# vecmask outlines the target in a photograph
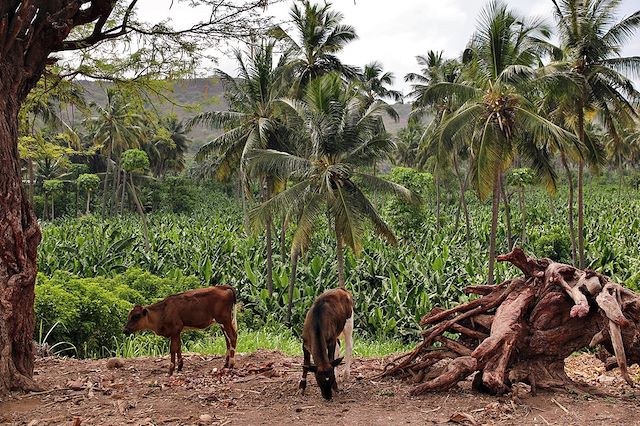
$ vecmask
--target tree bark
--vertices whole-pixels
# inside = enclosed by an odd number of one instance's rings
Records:
[[[506,192],[504,181],[504,177],[502,173],[500,175],[500,185],[502,197],[504,205],[505,218],[506,232],[506,238],[507,242],[508,250],[511,251],[513,247],[513,235],[511,221],[511,214],[509,198]]]
[[[125,191],[126,187],[127,175],[126,171],[123,171],[124,174],[123,181],[122,189],[120,206],[119,215],[123,215],[125,200]]]
[[[148,234],[148,226],[146,216],[143,208],[137,196],[136,189],[133,180],[133,174],[130,174],[130,182],[129,184],[130,194],[133,199],[141,219],[143,227],[143,234],[145,249],[148,253],[151,250],[150,246]]]
[[[499,209],[499,203],[501,195],[500,188],[500,176],[501,172],[497,168],[494,178],[494,184],[492,200],[492,218],[490,235],[489,256],[489,262],[487,284],[492,286],[494,283],[494,273],[496,250],[496,245],[497,229]]]
[[[526,243],[526,215],[525,202],[524,187],[518,187],[519,206],[521,218],[521,241],[520,246],[524,246]]]
[[[338,274],[338,281],[339,287],[344,288],[346,280],[345,278],[344,255],[344,250],[342,237],[340,234],[336,225],[335,227],[336,245],[337,270]]]
[[[86,210],[85,214],[88,215],[90,214],[90,204],[91,192],[89,191],[87,191],[86,206]]]
[[[102,206],[102,210],[101,215],[103,220],[105,219],[107,211],[108,185],[109,177],[111,169],[112,142],[110,139],[108,151],[106,158],[106,168],[104,182],[103,187]]]
[[[574,193],[573,178],[572,173],[570,169],[566,160],[565,154],[561,152],[560,156],[563,167],[567,176],[568,182],[568,224],[571,243],[572,249],[572,265],[575,266],[577,259],[577,248],[574,224],[573,208],[574,200]]]
[[[585,267],[585,258],[584,235],[584,162],[580,160],[578,171],[578,240],[579,268],[582,269]]]
[[[270,214],[268,214],[266,220],[266,239],[267,273],[267,288],[269,297],[272,297],[273,293],[273,257],[272,234],[272,218]],[[273,184],[271,178],[267,177],[265,180],[266,186],[264,194],[264,201],[267,201],[271,196],[273,192]]]
[[[293,296],[297,275],[297,266],[299,255],[300,254],[298,250],[292,250],[291,257],[291,274],[289,282],[288,295],[288,302],[286,320],[287,324],[291,327],[291,323],[293,304]]]
[[[579,268],[583,269],[585,264],[584,241],[584,200],[583,196],[584,176],[584,160],[581,158],[578,168],[578,252]],[[578,135],[581,146],[585,147],[584,108],[586,95],[584,94],[586,90],[583,87],[583,96],[580,98],[578,116]]]
[[[34,306],[34,292],[37,270],[36,255],[41,236],[40,229],[22,184],[22,175],[17,144],[18,111],[23,98],[11,78],[17,72],[0,62],[0,152],[0,162],[2,169],[0,176],[0,395],[12,389],[38,389],[33,379],[34,357],[33,336],[35,319]]]
[[[435,181],[436,203],[436,232],[440,232],[440,195],[439,172],[437,168],[437,166],[434,170],[435,174]]]

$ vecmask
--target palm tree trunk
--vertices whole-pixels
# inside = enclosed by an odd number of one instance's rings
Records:
[[[574,226],[573,206],[574,202],[574,190],[573,179],[571,171],[566,160],[565,154],[562,151],[560,154],[561,162],[567,176],[568,184],[568,220],[569,232],[571,241],[572,249],[572,264],[575,265],[577,258],[577,248],[575,231]]]
[[[585,258],[584,235],[584,162],[580,161],[579,165],[578,174],[578,241],[579,263],[579,268],[584,270],[585,264]]]
[[[436,203],[436,232],[440,233],[440,191],[439,178],[439,174],[436,167],[435,172],[435,181]]]
[[[585,260],[584,245],[584,199],[583,195],[584,177],[584,160],[580,159],[578,171],[578,244],[579,268],[584,269]],[[578,120],[578,135],[581,146],[585,145],[584,113],[585,98],[586,97],[584,88],[583,90],[583,95],[580,99],[579,103]]]
[[[292,312],[293,302],[293,295],[297,276],[297,266],[299,255],[299,250],[292,250],[291,257],[291,274],[289,282],[288,295],[288,303],[287,310],[286,321],[289,326],[291,325]]]
[[[495,173],[492,201],[492,218],[490,235],[489,258],[489,263],[487,285],[493,285],[495,280],[494,274],[496,251],[496,241],[498,220],[499,208],[499,203],[501,195],[500,184],[501,179],[500,178],[501,173],[498,168]]]
[[[90,214],[90,204],[91,192],[89,191],[87,191],[86,208],[85,214],[88,215]]]
[[[525,204],[524,187],[520,186],[518,190],[519,204],[521,219],[521,238],[520,236],[521,241],[520,246],[524,246],[526,243],[526,213]]]
[[[55,206],[54,201],[55,197],[53,191],[51,194],[51,220],[54,220],[55,218]]]
[[[511,215],[509,199],[508,195],[507,195],[504,183],[504,176],[501,172],[500,177],[500,183],[501,193],[504,205],[505,218],[506,230],[506,236],[508,249],[510,252],[513,248],[513,236],[511,222]]]
[[[267,265],[267,289],[270,298],[273,294],[273,258],[272,235],[272,219],[271,214],[267,214],[266,223],[266,243]],[[268,200],[273,192],[273,188],[272,179],[266,176],[265,180],[266,186],[264,194],[264,201]]]
[[[141,219],[143,227],[143,235],[145,248],[146,252],[150,252],[150,246],[148,234],[148,226],[146,216],[139,200],[136,193],[136,189],[133,180],[133,174],[130,174],[130,180],[129,187],[130,195],[133,199]],[[127,184],[124,181],[123,184]]]
[[[123,170],[124,175],[123,176],[123,181],[121,197],[120,208],[119,215],[123,215],[124,206],[125,202],[125,193],[127,177],[127,174],[126,170]]]
[[[465,224],[466,242],[468,247],[471,241],[471,237],[470,233],[471,229],[469,213],[465,195],[468,178],[468,173],[464,180],[460,172],[456,154],[453,157],[453,163],[456,175],[459,181],[460,197],[459,205],[462,208],[465,220]],[[456,230],[458,227],[458,219],[456,219]]]
[[[122,173],[121,164],[121,160],[122,159],[118,158],[115,169],[115,180],[114,184],[112,197],[110,203],[110,214],[115,214],[118,208],[118,191],[120,187],[121,181],[121,171]],[[126,186],[126,181],[122,179],[122,184]]]
[[[343,243],[342,237],[338,230],[337,224],[335,225],[336,243],[336,251],[337,263],[338,281],[339,287],[344,288],[346,280],[345,277],[344,256],[344,252]]]
[[[286,241],[287,223],[287,219],[286,214],[283,214],[281,227],[280,232],[280,247],[281,257],[284,262],[284,260],[286,252]]]
[[[110,144],[107,157],[106,158],[106,169],[103,188],[102,207],[102,219],[104,220],[106,216],[106,212],[107,194],[109,176],[111,169],[112,142],[110,139]]]
[[[245,233],[248,233],[250,228],[249,219],[247,199],[246,188],[246,174],[245,176],[242,166],[239,171],[240,177],[239,175],[240,181],[240,193],[242,205],[243,213],[243,222]]]

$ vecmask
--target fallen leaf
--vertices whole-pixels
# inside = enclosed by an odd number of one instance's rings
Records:
[[[451,422],[462,424],[469,424],[473,426],[475,426],[479,424],[475,418],[471,415],[467,413],[462,412],[458,412],[451,416],[452,417],[448,420]]]

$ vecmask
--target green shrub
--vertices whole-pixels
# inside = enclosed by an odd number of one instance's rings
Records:
[[[541,236],[535,243],[535,255],[538,257],[547,257],[558,262],[571,263],[572,259],[571,250],[571,242],[565,231],[559,228],[554,228],[553,230]]]
[[[172,278],[163,278],[133,267],[123,274],[112,277],[80,278],[69,273],[58,271],[49,278],[40,274],[37,281],[35,307],[38,319],[48,328],[57,322],[61,325],[55,328],[49,337],[50,342],[70,342],[78,348],[79,355],[84,356],[104,355],[105,349],[113,347],[114,339],[122,338],[122,332],[129,310],[136,304],[149,304],[173,294],[200,287],[200,281],[196,278],[177,274]]]

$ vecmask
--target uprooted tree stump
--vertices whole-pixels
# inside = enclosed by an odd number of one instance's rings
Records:
[[[538,259],[526,256],[521,249],[517,248],[508,254],[496,257],[498,261],[508,261],[520,269],[525,275],[494,286],[485,285],[468,287],[465,292],[482,296],[449,310],[435,308],[421,319],[421,324],[430,326],[422,332],[424,339],[414,350],[395,359],[386,366],[383,375],[410,377],[418,384],[411,392],[415,395],[430,391],[445,390],[474,373],[473,389],[498,394],[507,393],[515,382],[530,383],[533,393],[538,389],[561,388],[581,388],[569,379],[564,370],[564,360],[572,353],[583,348],[601,345],[616,357],[608,360],[606,368],[620,367],[621,374],[629,384],[633,384],[626,365],[640,362],[640,296],[594,271],[583,270],[547,259]],[[458,335],[458,340],[445,336],[449,336]]]

